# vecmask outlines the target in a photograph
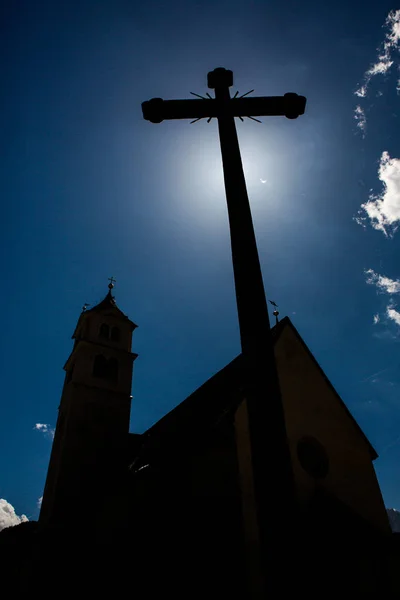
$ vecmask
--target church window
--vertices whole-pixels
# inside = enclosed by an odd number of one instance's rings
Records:
[[[297,448],[297,455],[302,468],[312,477],[316,479],[322,479],[327,476],[329,469],[329,459],[325,449],[319,441],[313,437],[309,436],[305,436],[298,441]]]
[[[109,327],[106,323],[102,323],[100,327],[99,334],[100,337],[106,339],[110,338],[109,337]]]
[[[114,326],[111,330],[111,340],[115,341],[119,341],[120,337],[120,332],[119,328]]]

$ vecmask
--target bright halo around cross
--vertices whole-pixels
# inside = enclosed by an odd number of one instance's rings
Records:
[[[239,131],[240,137],[240,143],[242,160],[247,187],[250,196],[254,201],[253,192],[265,193],[270,186],[271,160],[269,147],[263,144],[263,138],[257,135],[257,131],[253,132],[245,132]],[[256,127],[252,124],[250,126],[252,129]]]
[[[213,228],[226,227],[226,200],[222,162],[218,128],[215,119],[209,124],[202,120],[194,124],[180,124],[168,153],[171,177],[170,184],[176,191],[177,210],[181,215],[196,220],[198,225],[208,225],[212,222]],[[270,174],[271,168],[269,146],[265,147],[262,135],[260,140],[251,123],[248,131],[242,131],[241,123],[237,123],[243,167],[251,205],[255,208],[260,203],[266,208],[265,194],[270,188]]]
[[[178,210],[189,211],[198,222],[208,223],[212,221],[216,224],[221,220],[221,226],[226,226],[226,204],[222,162],[217,126],[213,121],[210,125],[202,121],[192,125],[187,124],[187,129],[180,132],[180,136],[175,139],[174,145],[168,161],[173,161],[175,167],[170,171],[174,174],[170,181],[177,191],[177,200],[179,204]]]

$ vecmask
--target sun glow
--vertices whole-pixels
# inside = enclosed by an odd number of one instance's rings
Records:
[[[173,175],[171,179],[171,185],[176,189],[177,209],[186,213],[190,212],[198,224],[213,222],[225,226],[226,222],[225,216],[226,208],[222,162],[217,129],[210,126],[203,126],[204,131],[199,131],[201,125],[193,125],[175,140],[169,159]]]
[[[211,221],[214,227],[226,227],[226,206],[224,182],[221,154],[217,124],[213,122],[209,126],[202,122],[181,128],[178,136],[175,135],[168,154],[169,168],[171,175],[170,185],[176,190],[177,211],[195,219],[197,225],[203,224],[209,226]],[[271,162],[268,150],[252,131],[241,135],[240,143],[242,159],[245,177],[251,203],[255,207],[261,203],[266,206],[272,204],[266,200],[266,194],[271,195],[271,178],[277,170],[275,165]]]

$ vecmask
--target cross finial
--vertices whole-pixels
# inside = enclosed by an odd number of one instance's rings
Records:
[[[278,305],[273,301],[269,300],[269,301],[274,307],[273,315],[274,315],[276,319],[276,323],[277,325],[279,321],[278,317],[279,317]]]
[[[111,290],[112,288],[113,290],[114,284],[116,281],[117,280],[113,277],[107,279],[111,282],[108,284],[108,288]]]

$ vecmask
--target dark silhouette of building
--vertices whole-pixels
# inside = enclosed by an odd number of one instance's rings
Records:
[[[103,496],[103,490],[117,489],[123,476],[128,450],[128,436],[130,416],[133,363],[137,355],[131,352],[132,333],[136,327],[116,305],[112,292],[112,282],[106,298],[93,308],[82,312],[73,335],[74,343],[73,349],[64,367],[66,374],[59,408],[54,440],[40,514],[40,523],[44,525],[76,525],[85,519],[89,511],[93,515],[93,498]]]
[[[65,367],[66,374],[39,521],[36,526],[23,524],[0,534],[0,557],[6,565],[13,587],[22,593],[30,591],[33,579],[45,578],[50,589],[70,593],[102,593],[118,598],[130,590],[132,594],[145,593],[147,597],[166,595],[178,598],[263,597],[263,578],[269,575],[261,568],[258,527],[256,515],[246,399],[243,392],[243,369],[241,354],[142,435],[129,433],[132,370],[136,354],[131,352],[131,337],[136,326],[116,305],[111,286],[103,302],[81,314],[74,334],[74,347]],[[281,568],[283,590],[319,597],[332,594],[370,594],[397,593],[400,589],[395,575],[399,555],[397,539],[391,531],[372,462],[378,456],[288,317],[274,325],[272,332],[296,491],[296,508],[287,516],[292,534],[281,539],[286,558]],[[265,473],[265,484],[272,495],[278,484]]]

